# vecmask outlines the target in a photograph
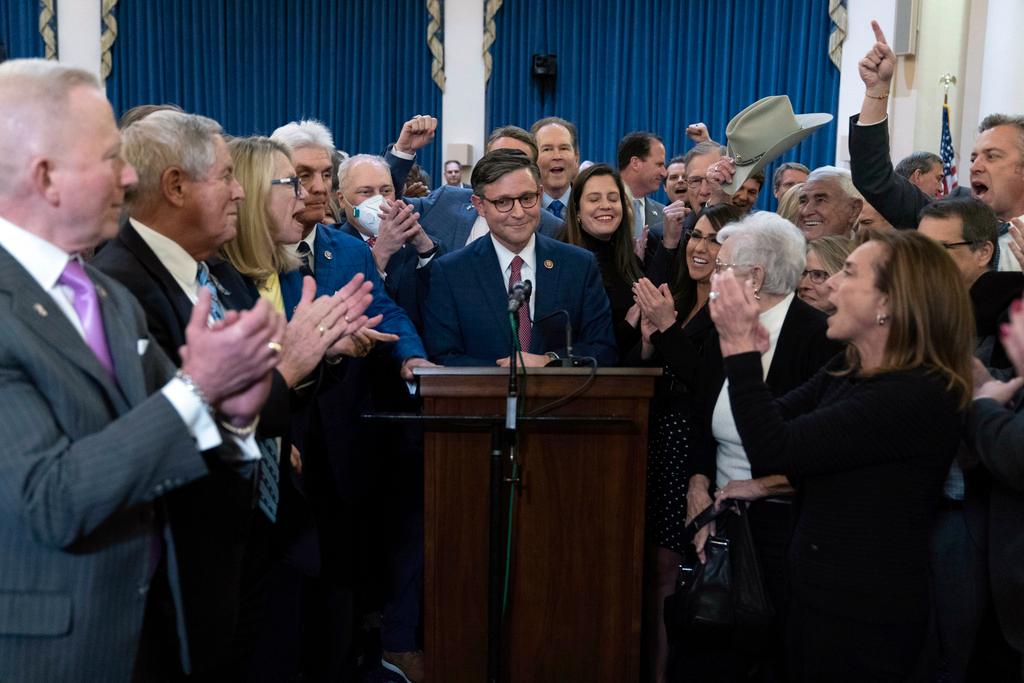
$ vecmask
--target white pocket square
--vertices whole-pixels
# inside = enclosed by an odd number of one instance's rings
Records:
[[[138,339],[137,342],[137,347],[138,355],[143,355],[146,351],[148,347],[149,343],[149,339]]]

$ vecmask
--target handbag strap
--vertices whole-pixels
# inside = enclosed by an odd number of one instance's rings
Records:
[[[736,499],[724,499],[719,507],[716,508],[715,502],[711,504],[698,514],[685,528],[684,532],[692,538],[705,526],[728,512],[736,512],[736,505],[742,505],[743,501]]]

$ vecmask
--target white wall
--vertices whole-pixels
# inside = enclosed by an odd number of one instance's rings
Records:
[[[485,92],[483,50],[483,32],[484,0],[444,0],[445,67],[446,85],[443,95],[442,130],[441,148],[444,158],[448,158],[448,145],[453,144],[468,144],[472,146],[472,164],[482,156],[486,136],[485,125]]]
[[[58,27],[58,54],[60,63],[82,68],[100,77],[101,51],[100,46],[101,24],[101,0],[57,0],[55,8]]]

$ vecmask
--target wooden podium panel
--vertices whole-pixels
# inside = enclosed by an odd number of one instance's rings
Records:
[[[640,619],[643,548],[644,496],[648,407],[658,369],[601,369],[588,389],[570,403],[546,414],[548,421],[520,423],[518,453],[521,481],[514,503],[509,599],[503,629],[503,682],[637,681],[640,668]],[[478,682],[487,680],[490,434],[485,425],[453,422],[427,434],[425,453],[425,645],[428,679],[432,683]],[[418,368],[424,415],[443,416],[504,415],[507,371],[500,369]],[[577,390],[588,377],[590,369],[531,369],[525,382],[526,412]],[[605,424],[585,424],[573,416],[612,418]]]

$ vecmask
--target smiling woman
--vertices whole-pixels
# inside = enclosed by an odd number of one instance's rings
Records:
[[[836,311],[828,320],[828,338],[848,343],[847,351],[809,381],[778,399],[763,380],[761,353],[765,332],[758,321],[758,308],[750,291],[731,272],[716,276],[712,283],[719,293],[709,306],[718,331],[728,384],[728,398],[737,431],[754,473],[782,473],[798,484],[802,500],[789,550],[789,571],[792,581],[788,627],[789,675],[800,680],[908,680],[922,653],[929,618],[928,541],[934,511],[960,438],[963,408],[970,402],[972,317],[967,293],[956,268],[942,247],[914,231],[879,233],[851,253],[841,270],[827,281]],[[884,529],[885,533],[863,533],[869,529]]]
[[[640,340],[639,315],[628,315],[635,304],[632,291],[634,283],[645,274],[645,268],[660,243],[656,235],[649,236],[641,258],[633,240],[632,215],[623,183],[619,175],[607,165],[597,164],[580,173],[574,184],[560,240],[584,248],[595,254],[611,305],[614,326],[620,357],[625,358]]]

